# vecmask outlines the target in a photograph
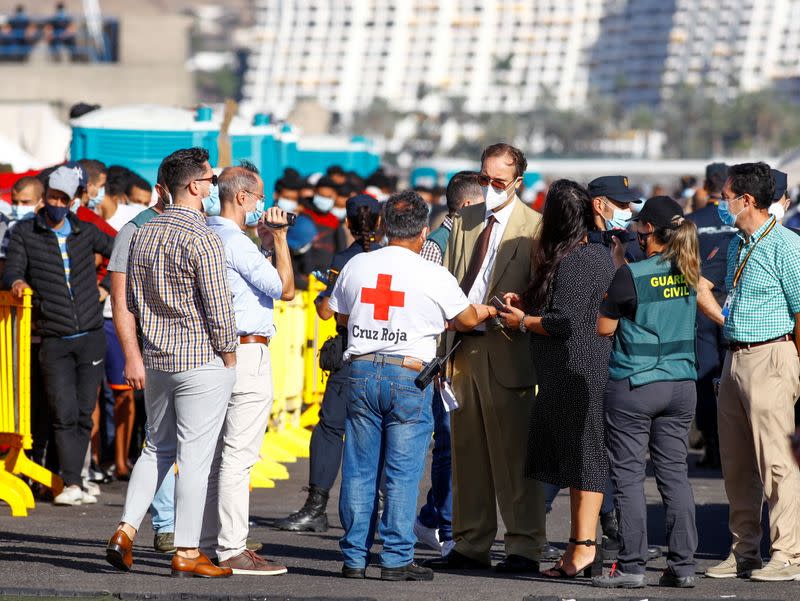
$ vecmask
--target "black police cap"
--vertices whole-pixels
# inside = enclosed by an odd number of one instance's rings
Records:
[[[605,196],[617,202],[626,203],[640,203],[641,199],[629,188],[628,178],[624,176],[602,176],[591,181],[588,186],[588,190],[591,197]]]
[[[675,200],[668,196],[656,196],[648,199],[639,213],[631,221],[638,221],[644,223],[651,223],[657,228],[668,228],[675,227],[674,219],[677,217],[684,217],[684,213],[681,207]]]
[[[775,188],[773,197],[773,201],[782,200],[787,191],[788,187],[788,177],[786,173],[775,169],[770,169],[775,183]]]

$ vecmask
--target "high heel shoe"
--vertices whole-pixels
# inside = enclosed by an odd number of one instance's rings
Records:
[[[573,574],[566,572],[563,567],[554,567],[546,571],[553,571],[557,573],[557,576],[552,576],[542,573],[545,577],[559,579],[575,579],[581,572],[584,577],[589,578],[602,575],[603,571],[603,563],[601,550],[597,546],[596,540],[589,540],[577,541],[576,539],[570,538],[568,543],[578,545],[583,545],[588,547],[595,546],[595,556],[589,564],[579,569]]]

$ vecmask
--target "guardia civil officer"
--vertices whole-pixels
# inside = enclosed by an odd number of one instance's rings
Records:
[[[351,364],[339,511],[344,533],[339,545],[344,556],[343,576],[364,579],[373,540],[381,472],[385,478],[385,504],[379,528],[383,543],[380,559],[382,580],[433,580],[433,571],[414,564],[416,502],[427,450],[433,430],[432,405],[433,385],[420,388],[414,382],[427,363],[435,359],[437,338],[448,320],[456,330],[470,330],[497,312],[484,305],[471,305],[455,278],[443,267],[419,257],[428,232],[428,206],[416,192],[408,191],[391,196],[384,205],[384,224],[389,246],[353,257],[341,270],[328,304],[338,314],[338,323],[347,327],[348,344],[343,358]]]
[[[620,521],[621,548],[611,574],[594,578],[593,585],[608,588],[644,588],[647,553],[647,526],[644,490],[646,455],[649,447],[657,484],[666,508],[667,568],[659,580],[660,586],[693,587],[697,538],[694,500],[687,469],[688,433],[695,413],[697,376],[695,343],[696,289],[700,276],[697,232],[694,223],[684,219],[682,208],[671,197],[650,197],[633,223],[638,241],[647,259],[619,268],[601,306],[597,326],[600,336],[614,336],[605,400],[606,414],[606,440]]]

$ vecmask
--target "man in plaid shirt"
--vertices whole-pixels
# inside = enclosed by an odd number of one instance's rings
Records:
[[[125,572],[132,566],[132,542],[158,487],[176,461],[178,468],[175,489],[175,555],[172,562],[172,576],[230,577],[231,569],[216,566],[198,549],[210,467],[235,380],[237,333],[221,239],[206,225],[202,210],[205,200],[215,196],[217,183],[204,148],[178,150],[163,161],[160,171],[173,200],[164,211],[139,229],[131,240],[127,276],[127,305],[141,327],[145,373],[145,394],[148,422],[146,446],[131,475],[121,523],[107,546],[107,561]]]
[[[724,562],[707,570],[706,575],[715,578],[749,577],[755,581],[784,581],[800,579],[800,472],[793,458],[789,437],[794,432],[794,404],[800,393],[800,364],[797,346],[800,342],[800,237],[778,223],[768,212],[773,197],[774,181],[769,166],[763,163],[749,163],[730,167],[718,208],[722,222],[740,229],[729,247],[727,281],[728,297],[722,310],[711,299],[709,316],[723,326],[729,346],[721,378],[718,403],[718,423],[723,474],[730,507],[729,525],[733,539],[731,554]],[[762,568],[760,549],[762,502],[766,496],[770,517],[771,560]],[[699,293],[709,298],[708,290]]]

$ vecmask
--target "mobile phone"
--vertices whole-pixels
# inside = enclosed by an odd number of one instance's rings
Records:
[[[489,301],[490,304],[495,307],[498,311],[502,311],[505,310],[506,306],[504,302],[498,297],[495,294]]]

